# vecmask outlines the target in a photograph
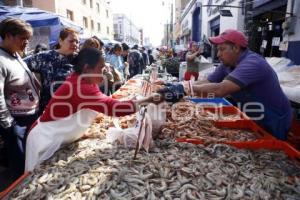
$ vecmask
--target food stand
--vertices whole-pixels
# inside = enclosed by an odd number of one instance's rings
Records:
[[[276,139],[258,126],[249,118],[237,108],[231,105],[224,100],[212,99],[201,100],[185,98],[180,104],[165,107],[166,119],[149,150],[141,150],[133,160],[135,148],[127,148],[118,142],[111,143],[106,140],[106,133],[109,128],[114,127],[114,118],[106,116],[100,113],[89,128],[89,137],[81,139],[61,149],[32,172],[27,172],[8,188],[0,194],[0,198],[7,199],[162,199],[300,199],[300,153],[287,143]],[[127,81],[112,97],[118,99],[130,99],[146,90],[145,94],[155,90],[151,84],[147,86],[145,75],[139,75]],[[125,130],[133,119],[128,117],[116,120]]]

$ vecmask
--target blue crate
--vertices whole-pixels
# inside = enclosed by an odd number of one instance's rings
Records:
[[[224,98],[190,98],[188,99],[196,103],[199,103],[207,105],[217,105],[215,104],[222,106],[232,106],[232,104]]]

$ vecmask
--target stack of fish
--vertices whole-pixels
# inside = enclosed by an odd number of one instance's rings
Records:
[[[121,200],[130,199],[148,199],[152,200],[161,199],[233,199],[252,199],[288,199],[293,200],[300,199],[300,166],[281,152],[261,150],[254,151],[237,149],[223,144],[214,144],[207,146],[184,143],[177,143],[172,140],[158,140],[155,147],[148,153],[140,152],[136,160],[132,160],[134,151],[115,144],[109,144],[102,140],[96,139],[86,139],[73,144],[59,151],[50,159],[33,172],[31,176],[10,194],[9,199],[117,199]]]

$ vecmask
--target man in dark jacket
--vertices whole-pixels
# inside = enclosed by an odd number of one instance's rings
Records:
[[[147,53],[145,47],[143,47],[141,48],[141,52],[143,59],[144,64],[143,68],[146,68],[146,66],[150,65],[149,62],[149,58]]]
[[[141,74],[143,69],[144,63],[142,55],[138,50],[138,45],[134,45],[128,56],[129,70],[130,74],[130,78],[136,75],[137,74]]]

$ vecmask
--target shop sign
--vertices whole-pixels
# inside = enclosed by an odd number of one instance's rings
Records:
[[[279,46],[280,44],[280,37],[273,37],[272,40],[272,46]]]
[[[265,49],[266,49],[267,45],[267,40],[263,40],[262,43],[261,47]]]
[[[253,4],[253,8],[255,8],[260,6],[266,3],[272,1],[270,0],[254,0]]]
[[[224,1],[219,5],[221,6],[215,6],[217,7],[213,6],[215,7],[210,7],[210,9],[208,11],[208,16],[210,16],[216,14],[218,12],[227,5],[230,4],[236,0],[226,0]]]
[[[279,50],[282,51],[288,51],[288,43],[290,42],[286,41],[282,41],[281,43],[280,41]]]

